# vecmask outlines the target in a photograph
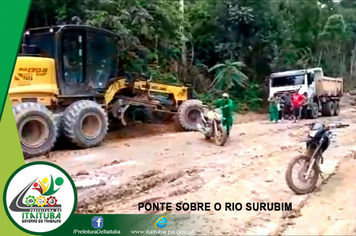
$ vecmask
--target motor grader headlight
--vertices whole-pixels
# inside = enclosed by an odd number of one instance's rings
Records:
[[[214,119],[215,117],[215,113],[213,111],[209,111],[207,114],[208,119]]]

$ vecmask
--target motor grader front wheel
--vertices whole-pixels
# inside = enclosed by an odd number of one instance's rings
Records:
[[[199,100],[191,99],[193,100],[188,100],[182,103],[179,107],[177,117],[178,115],[178,120],[183,129],[187,131],[198,131],[197,124],[201,122],[201,112],[203,112],[203,103]]]
[[[74,103],[67,108],[64,113],[62,118],[63,132],[64,136],[72,143],[81,148],[87,148],[97,146],[103,141],[107,134],[109,124],[107,114],[103,108],[97,103],[89,100],[81,100]]]
[[[23,153],[25,158],[28,158],[43,155],[47,153],[52,149],[57,138],[57,129],[52,112],[47,109],[43,104],[27,102],[25,103],[20,103],[14,106],[13,109],[19,137],[22,148]]]

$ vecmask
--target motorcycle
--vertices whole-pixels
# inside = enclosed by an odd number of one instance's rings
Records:
[[[220,146],[223,146],[226,142],[228,137],[226,128],[222,125],[223,117],[221,111],[221,109],[215,109],[211,107],[213,106],[205,106],[203,107],[207,109],[207,111],[202,110],[200,114],[201,116],[201,121],[202,122],[197,125],[198,130],[203,134],[204,134],[205,139],[208,140],[213,137],[214,137],[215,143]]]
[[[334,124],[326,125],[319,123],[315,123],[311,126],[306,143],[306,152],[303,154],[297,156],[291,160],[288,166],[285,174],[285,178],[288,186],[292,191],[299,195],[307,194],[313,192],[316,187],[319,175],[323,178],[320,166],[324,162],[323,154],[328,148],[330,145],[330,141],[334,135],[330,129],[337,128],[341,128],[350,126],[345,124]],[[297,178],[306,185],[301,187],[297,186],[292,176],[292,172],[295,165],[302,160],[302,168],[298,172]]]

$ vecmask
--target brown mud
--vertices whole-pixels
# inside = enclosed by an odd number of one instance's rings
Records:
[[[351,125],[347,128],[335,130],[337,136],[325,154],[325,162],[321,167],[326,180],[320,181],[319,186],[315,193],[304,196],[297,196],[286,185],[284,175],[287,165],[291,158],[303,151],[305,145],[303,141],[308,131],[308,125],[316,120],[306,120],[295,123],[288,121],[282,121],[277,124],[268,122],[267,115],[259,114],[248,114],[237,117],[229,139],[224,147],[217,146],[212,142],[206,141],[200,133],[192,132],[175,132],[170,125],[145,125],[134,127],[127,127],[125,131],[111,133],[107,141],[100,147],[82,150],[53,151],[50,156],[31,159],[26,161],[46,160],[63,167],[73,178],[78,189],[79,201],[76,212],[84,214],[93,213],[109,214],[148,213],[152,212],[138,211],[138,202],[145,202],[231,202],[292,202],[294,210],[291,214],[279,211],[239,211],[199,212],[206,222],[199,229],[200,234],[235,235],[239,234],[250,235],[287,235],[306,234],[323,235],[341,232],[345,234],[353,233],[355,218],[352,214],[355,204],[354,193],[356,189],[354,182],[356,178],[353,169],[355,165],[354,154],[356,150],[356,129],[354,109],[344,106],[339,117],[321,118],[317,120],[325,122],[341,121]],[[174,213],[189,214],[198,214],[190,211]],[[318,218],[321,222],[309,225]]]

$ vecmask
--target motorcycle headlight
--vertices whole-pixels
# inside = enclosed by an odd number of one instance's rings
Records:
[[[311,130],[309,133],[309,137],[314,138],[317,132],[317,130]]]
[[[214,119],[215,117],[215,115],[213,111],[209,111],[207,114],[208,119]]]

